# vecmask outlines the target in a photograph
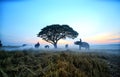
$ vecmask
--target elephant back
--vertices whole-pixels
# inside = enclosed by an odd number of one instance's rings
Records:
[[[89,44],[86,42],[82,42],[81,46],[84,47],[89,48]]]

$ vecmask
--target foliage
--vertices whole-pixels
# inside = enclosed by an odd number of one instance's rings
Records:
[[[55,52],[36,52],[32,50],[24,50],[22,51],[14,51],[10,52],[4,51],[0,51],[0,77],[111,77],[110,75],[109,66],[108,68],[107,58],[109,61],[109,59],[108,55],[107,57],[103,55],[99,55],[94,53],[83,53],[67,51]]]
[[[75,38],[78,36],[78,33],[72,29],[72,28],[67,25],[64,25],[55,24],[47,26],[42,29],[41,30],[38,34],[38,37],[40,37],[44,40],[54,45],[55,48],[57,48],[57,42],[61,39],[65,39],[66,37],[74,39]]]

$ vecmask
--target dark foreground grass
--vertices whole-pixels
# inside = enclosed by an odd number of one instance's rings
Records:
[[[120,76],[119,72],[120,74],[120,60],[119,62],[120,57],[119,55],[105,54],[96,53],[92,52],[78,52],[66,51],[56,52],[58,51],[50,52],[46,52],[44,51],[42,52],[30,50],[24,50],[22,51],[11,51],[13,52],[0,51],[0,77],[118,77]]]

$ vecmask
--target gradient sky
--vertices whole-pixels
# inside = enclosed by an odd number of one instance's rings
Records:
[[[60,39],[59,44],[66,44],[66,43],[70,44],[72,43],[73,45],[73,42],[79,40],[79,38],[82,38],[82,40],[87,42],[91,44],[109,44],[120,43],[120,1],[118,0],[21,0],[17,1],[13,0],[2,0],[0,3],[0,11],[1,9],[0,18],[0,39],[4,45],[16,45],[25,43],[32,44],[36,43],[38,41],[43,44],[47,44],[46,42],[37,37],[38,32],[44,27],[47,25],[56,24],[67,24],[79,33],[79,35],[76,39],[72,40],[72,39],[61,40]]]

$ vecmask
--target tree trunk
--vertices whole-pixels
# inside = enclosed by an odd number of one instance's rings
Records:
[[[57,48],[57,43],[55,43],[53,44],[55,49]]]

